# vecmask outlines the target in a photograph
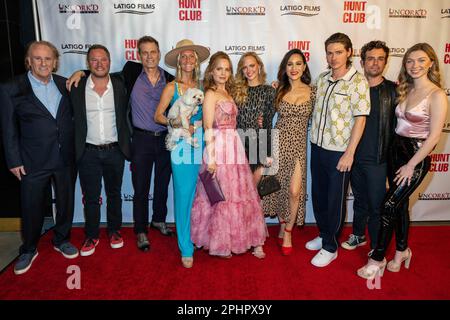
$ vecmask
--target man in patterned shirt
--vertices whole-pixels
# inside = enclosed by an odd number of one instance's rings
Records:
[[[310,250],[320,250],[310,262],[315,266],[323,268],[337,258],[338,236],[345,218],[346,208],[346,197],[349,181],[349,175],[352,165],[355,151],[364,130],[366,117],[370,112],[370,99],[369,86],[365,77],[354,68],[351,63],[352,49],[352,43],[347,35],[340,33],[334,33],[325,42],[326,59],[330,70],[321,74],[317,81],[317,97],[312,115],[311,140],[311,163],[312,197],[315,218],[320,232],[318,237],[306,243],[306,248]]]

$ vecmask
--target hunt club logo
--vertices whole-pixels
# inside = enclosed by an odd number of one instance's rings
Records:
[[[75,54],[86,55],[88,50],[91,45],[92,44],[86,44],[68,43],[64,43],[66,44],[61,44],[62,53],[65,54]]]
[[[366,7],[367,1],[344,1],[344,5],[343,22],[346,23],[365,23],[366,21]]]
[[[311,41],[309,40],[295,40],[293,41],[288,41],[288,43],[287,50],[296,49],[300,49],[303,53],[305,57],[307,62],[310,60],[310,49]]]
[[[138,53],[137,42],[139,41],[136,39],[125,39],[124,42],[124,50],[125,60],[130,61],[139,61],[140,59]]]
[[[414,18],[425,19],[427,16],[427,10],[425,9],[403,9],[389,8],[389,18]]]
[[[444,64],[450,64],[450,43],[446,43],[445,48],[444,60]]]
[[[128,14],[141,15],[145,15],[153,13],[155,9],[156,5],[153,3],[114,3],[113,5],[115,12],[113,13],[118,14]]]
[[[419,193],[418,198],[420,200],[450,200],[450,193],[446,192],[442,193]]]
[[[285,15],[295,16],[310,17],[314,16],[319,15],[320,11],[320,6],[304,5],[281,5],[280,8],[281,16],[287,16]]]
[[[266,7],[264,6],[226,6],[226,15],[230,15],[234,16],[236,15],[257,16],[265,16],[266,14]]]
[[[259,55],[261,55],[265,53],[265,45],[241,45],[243,46],[237,45],[226,45],[224,49],[227,54],[232,55],[242,55],[246,53],[247,52],[252,51]]]
[[[446,8],[448,9],[441,9],[441,18],[450,18],[450,8]]]
[[[390,57],[403,58],[407,50],[407,48],[390,48],[389,58]],[[353,51],[353,57],[360,57],[361,55],[361,49],[359,48],[354,48]]]
[[[58,4],[58,8],[60,13],[63,13],[68,14],[66,13],[72,14],[76,13],[81,14],[98,14],[99,12],[99,5],[97,4],[80,4],[76,5],[72,4]]]
[[[430,154],[431,160],[430,172],[448,172],[450,154],[448,153],[443,153],[439,154]]]
[[[179,10],[178,19],[181,21],[201,21],[202,19],[202,13],[201,4],[202,0],[178,0],[178,4]]]

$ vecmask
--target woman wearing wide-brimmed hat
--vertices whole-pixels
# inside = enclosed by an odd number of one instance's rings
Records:
[[[192,205],[195,194],[197,180],[203,152],[203,135],[201,123],[202,115],[201,107],[199,112],[191,118],[190,132],[200,145],[200,148],[194,148],[183,139],[179,141],[177,146],[171,153],[174,195],[174,212],[178,239],[178,243],[181,253],[183,267],[190,268],[193,264],[193,257],[194,247],[190,235],[190,222]],[[171,105],[190,88],[200,88],[200,63],[206,60],[209,56],[209,49],[203,46],[194,44],[191,40],[185,39],[178,42],[175,48],[167,53],[165,57],[165,62],[168,66],[176,69],[176,78],[165,87],[155,114],[155,121],[165,125],[169,124],[165,114],[167,108]]]

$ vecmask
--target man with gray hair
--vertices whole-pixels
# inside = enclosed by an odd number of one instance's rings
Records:
[[[78,250],[69,242],[74,210],[74,132],[72,107],[65,86],[66,79],[52,73],[57,70],[59,54],[54,45],[46,41],[35,41],[28,46],[25,61],[28,72],[19,76],[0,87],[0,97],[2,129],[5,155],[8,168],[21,182],[21,207],[23,244],[20,249],[20,255],[14,269],[15,274],[22,274],[28,271],[38,255],[37,246],[41,233],[45,214],[43,209],[49,185],[53,182],[56,198],[56,211],[53,244],[55,250],[62,253],[64,257],[71,259],[78,256]]]

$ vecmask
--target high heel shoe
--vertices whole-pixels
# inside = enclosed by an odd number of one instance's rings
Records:
[[[410,248],[408,248],[404,251],[396,251],[394,259],[390,261],[387,265],[387,269],[391,272],[399,272],[401,268],[402,263],[405,262],[404,265],[406,269],[409,269],[411,258],[412,256],[412,252]]]
[[[283,246],[282,244],[281,248],[282,254],[286,256],[290,255],[292,253],[293,249],[292,245],[289,247]],[[292,231],[292,229],[289,229],[285,228],[284,232],[291,233]]]
[[[280,225],[280,230],[278,236],[278,243],[281,247],[283,243],[284,232],[285,230],[285,226],[286,222],[283,220],[281,220],[279,221]]]
[[[358,276],[359,276],[366,279],[373,280],[378,274],[381,278],[383,276],[386,265],[387,264],[386,259],[382,259],[384,260],[380,262],[370,259],[366,265],[359,269],[357,271]]]
[[[265,257],[266,255],[263,250],[262,246],[257,246],[259,247],[255,247],[252,253],[254,256],[260,259],[266,258]]]
[[[193,264],[193,257],[182,257],[181,259],[183,267],[188,268],[192,268]]]

